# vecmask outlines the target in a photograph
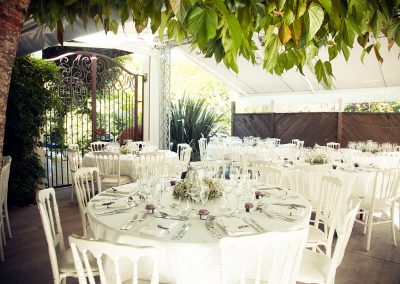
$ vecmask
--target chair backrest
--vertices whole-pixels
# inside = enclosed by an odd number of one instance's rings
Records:
[[[148,152],[140,152],[140,159],[143,159],[144,156],[144,160],[149,161],[164,161],[166,157],[166,152],[164,151],[152,151]]]
[[[260,165],[256,166],[253,166],[251,169],[253,173],[258,173],[259,177],[259,181],[267,185],[280,187],[279,186],[281,185],[282,175],[282,171],[279,169],[270,166],[264,165]]]
[[[381,170],[376,172],[374,183],[374,189],[373,194],[372,205],[374,205],[376,199],[382,199],[392,201],[399,197],[399,191],[398,186],[399,188],[400,174],[400,169],[389,169],[387,170]]]
[[[4,203],[6,203],[7,202],[8,190],[9,177],[10,173],[11,161],[10,159],[9,162],[4,162],[4,164],[1,169],[0,182],[0,210],[3,210]]]
[[[343,219],[342,218],[341,226],[337,228],[336,232],[337,234],[337,240],[335,246],[334,252],[332,256],[332,261],[328,271],[328,280],[334,279],[337,267],[341,264],[345,251],[347,245],[350,238],[354,222],[356,216],[361,203],[360,199],[351,197],[348,201],[346,213]],[[334,282],[327,281],[327,283],[332,283]]]
[[[325,145],[329,148],[336,149],[340,149],[340,143],[333,142],[329,142]]]
[[[269,232],[250,236],[230,237],[225,237],[221,239],[219,243],[221,254],[221,284],[234,283],[238,283],[242,284],[247,283],[245,279],[251,279],[253,283],[257,284],[263,281],[263,283],[278,283],[283,284],[288,283],[295,283],[308,233],[307,229],[284,232]],[[251,259],[251,265],[247,264],[249,259]]]
[[[75,192],[76,194],[80,212],[84,235],[87,236],[87,229],[89,224],[88,211],[87,207],[90,200],[97,194],[101,192],[101,181],[99,177],[99,173],[97,168],[93,167],[85,167],[77,170],[74,175]]]
[[[190,147],[182,150],[180,154],[180,159],[181,165],[183,170],[186,171],[188,166],[190,162],[192,152],[192,148]]]
[[[44,230],[48,246],[49,253],[53,276],[55,283],[59,283],[59,274],[58,261],[56,249],[58,248],[60,255],[64,253],[65,249],[65,245],[64,240],[63,233],[60,220],[58,207],[55,195],[55,192],[53,188],[46,188],[38,191],[36,195],[36,199],[41,218],[42,223]]]
[[[207,139],[205,138],[201,138],[198,140],[200,155],[200,160],[205,160],[206,158],[207,143]]]
[[[110,142],[106,142],[98,141],[96,142],[92,142],[91,144],[91,148],[92,152],[103,151],[104,151],[106,147],[109,143]]]
[[[78,149],[68,148],[67,151],[68,162],[69,170],[73,173],[75,173],[77,171],[81,164],[81,157],[80,153]]]
[[[7,163],[11,164],[12,162],[12,157],[10,156],[3,156],[2,161],[3,159],[3,165]]]
[[[304,197],[309,200],[318,200],[320,192],[319,191],[321,184],[322,173],[314,166],[303,166],[295,169],[295,183],[293,189],[295,191]]]
[[[327,237],[326,255],[331,256],[331,247],[338,218],[339,218],[341,210],[343,207],[343,203],[345,200],[345,193],[343,189],[342,183],[338,177],[326,176],[322,176],[318,207],[316,211],[316,215],[315,219],[314,226],[318,228],[320,222],[323,223],[323,231]]]
[[[191,146],[189,144],[185,143],[181,143],[177,144],[177,153],[180,161],[183,161],[183,156],[182,156],[183,154],[182,153],[184,149],[188,149],[190,148],[191,150]]]
[[[99,240],[87,239],[74,235],[70,235],[69,240],[71,247],[75,268],[78,274],[79,284],[96,283],[95,281],[94,274],[99,274],[101,283],[107,283],[108,277],[114,276],[114,279],[108,279],[114,283],[121,284],[122,282],[119,264],[119,261],[122,257],[130,262],[132,269],[129,270],[133,272],[131,284],[137,284],[139,279],[138,270],[138,264],[141,259],[150,259],[152,263],[151,284],[155,284],[159,283],[158,266],[158,251],[152,247],[136,247],[128,245],[113,243]],[[105,272],[103,265],[105,259],[113,264],[108,267],[114,268],[113,273]],[[92,267],[88,259],[93,256],[96,259],[97,267]]]
[[[120,153],[113,152],[99,151],[98,152],[94,152],[96,163],[99,173],[101,177],[117,177],[118,179],[118,183],[119,185],[120,171]]]

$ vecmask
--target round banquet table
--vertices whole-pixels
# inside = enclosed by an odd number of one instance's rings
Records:
[[[134,181],[136,178],[134,168],[133,166],[135,162],[139,161],[139,157],[137,155],[129,154],[120,154],[120,165],[121,175],[130,176]],[[169,164],[177,169],[179,164],[179,159],[177,153],[167,150],[157,150],[165,152],[165,162]],[[85,154],[82,161],[82,167],[95,167],[96,163],[94,155],[91,151],[90,153]]]
[[[131,220],[134,215],[143,216],[145,212],[144,203],[128,209],[129,211],[117,214],[105,215],[98,215],[106,211],[111,211],[116,209],[103,207],[100,203],[111,195],[103,192],[92,199],[88,206],[88,213],[94,236],[97,238],[120,243],[131,244],[137,246],[153,246],[158,248],[160,253],[159,270],[160,282],[165,283],[192,284],[219,283],[219,262],[220,256],[218,239],[214,238],[211,231],[207,230],[206,225],[208,221],[202,220],[194,213],[189,216],[189,220],[185,221],[156,218],[154,214],[148,214],[143,221],[136,221],[130,230],[121,230],[120,228]],[[260,199],[253,202],[264,203],[265,211],[261,212],[254,210],[247,213],[244,208],[234,217],[228,217],[218,214],[215,222],[243,223],[243,217],[254,220],[266,231],[287,231],[308,228],[311,211],[311,205],[304,198],[290,191],[274,189],[258,188],[267,194]],[[164,206],[163,211],[173,215],[179,215],[180,211],[177,201],[173,199],[170,191],[163,194],[162,202]],[[210,215],[215,215],[217,210],[222,213],[220,205],[222,201],[227,199],[221,198],[215,202],[210,200],[205,208],[210,211]],[[281,214],[291,215],[291,222],[282,219],[268,217],[264,212],[268,212],[274,208]],[[145,262],[139,265],[139,274],[148,279],[151,269],[151,265]],[[185,223],[190,223],[192,226],[181,240],[173,240],[172,237],[178,234]],[[233,227],[238,230],[251,230],[246,232],[252,234],[260,233],[255,231],[254,225]],[[214,227],[222,237],[228,233],[219,225]],[[130,272],[122,265],[122,277],[128,280]],[[245,260],[246,265],[254,266],[256,257]],[[294,209],[289,206],[283,206],[282,203],[301,205],[303,208]],[[170,229],[169,233],[162,229],[157,229],[159,224]],[[117,202],[127,199],[126,195],[121,195]],[[204,206],[192,204],[195,211]],[[256,253],[257,244],[252,244],[252,247]],[[302,210],[294,214],[288,214],[294,210]],[[232,276],[239,269],[232,269],[231,274]],[[138,185],[131,184],[126,186],[138,187]],[[132,197],[136,195],[132,192]]]

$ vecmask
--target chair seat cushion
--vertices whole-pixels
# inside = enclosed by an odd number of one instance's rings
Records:
[[[327,238],[323,231],[314,226],[309,226],[309,232],[307,242],[307,244],[312,243],[325,243],[327,240]]]
[[[107,184],[113,184],[118,185],[118,178],[116,177],[105,177],[102,179],[102,183]],[[126,184],[131,182],[131,178],[128,176],[122,176],[121,174],[120,179],[120,185]]]
[[[297,280],[298,281],[306,283],[327,283],[328,272],[332,262],[330,258],[322,254],[306,249],[303,252],[303,256],[298,275]]]
[[[385,211],[391,208],[392,205],[394,201],[387,200],[381,199],[376,199],[375,202],[374,206],[374,210],[375,212],[380,211]],[[368,210],[370,208],[371,204],[371,201],[372,200],[363,198],[361,203],[360,208]]]

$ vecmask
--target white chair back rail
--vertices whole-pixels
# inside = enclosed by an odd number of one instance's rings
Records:
[[[94,167],[85,167],[77,170],[74,176],[74,181],[76,194],[80,212],[84,235],[87,236],[89,224],[88,212],[87,207],[90,200],[97,194],[101,192],[101,182],[99,174],[98,169]]]
[[[225,237],[220,240],[221,262],[221,284],[236,283],[245,284],[247,279],[251,279],[253,283],[257,284],[262,283],[278,283],[283,284],[295,283],[302,256],[302,252],[307,238],[307,229],[297,231],[281,232],[270,232],[256,235],[236,237]],[[251,263],[256,265],[246,265],[248,258],[251,258]]]
[[[81,165],[81,156],[79,150],[77,149],[68,148],[67,151],[68,162],[69,170],[72,172],[70,173],[75,173]]]
[[[4,225],[6,225],[9,238],[11,239],[12,235],[9,217],[8,212],[8,195],[9,179],[11,167],[12,159],[10,156],[4,156],[3,159],[3,163],[1,171],[0,184],[0,211],[2,211],[2,224],[0,224],[0,234],[2,234],[3,242],[4,245],[6,245],[6,238],[4,229]]]
[[[74,260],[74,264],[78,274],[79,284],[95,283],[94,273],[98,268],[101,283],[107,283],[108,277],[114,276],[114,278],[109,281],[118,284],[122,284],[122,277],[119,266],[119,260],[122,258],[129,260],[132,266],[132,284],[138,284],[139,275],[138,264],[141,258],[149,258],[152,262],[151,284],[155,284],[159,283],[158,266],[158,251],[152,247],[137,247],[97,240],[90,240],[74,235],[69,236],[70,243]],[[113,264],[114,273],[106,273],[103,266],[105,259]],[[94,256],[97,261],[97,266],[94,271],[89,261],[90,256]]]
[[[190,162],[191,158],[192,150],[192,148],[190,147],[182,150],[180,154],[180,159],[182,170],[182,171],[186,171]]]
[[[259,181],[263,183],[270,186],[275,186],[279,187],[281,185],[282,175],[282,171],[279,169],[273,167],[262,165],[258,165],[260,166],[253,166],[251,169],[253,172],[259,175]]]
[[[65,245],[64,240],[63,233],[60,220],[58,207],[55,195],[55,192],[53,188],[46,188],[48,189],[39,190],[37,193],[36,198],[45,234],[48,246],[49,253],[53,276],[55,283],[60,283],[60,277],[57,254],[56,249],[58,248],[60,255],[65,252]]]
[[[92,142],[91,144],[91,148],[92,152],[103,151],[104,151],[106,147],[109,143],[110,142],[105,142],[99,141],[97,142]]]
[[[207,139],[205,138],[200,138],[198,141],[199,146],[200,158],[201,161],[206,160],[207,148]]]
[[[101,177],[119,177],[120,173],[120,153],[101,151],[99,151],[94,154],[96,162],[96,165],[99,171]]]
[[[183,158],[182,153],[184,149],[188,149],[189,147],[191,150],[191,146],[189,144],[185,143],[181,143],[177,144],[177,153],[180,161],[183,161]]]

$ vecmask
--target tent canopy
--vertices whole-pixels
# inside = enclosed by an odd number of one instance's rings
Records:
[[[313,70],[314,66],[312,62],[303,70],[304,76],[296,69],[289,70],[280,76],[270,74],[262,69],[262,57],[260,51],[256,56],[256,61],[254,65],[243,58],[238,58],[239,74],[227,69],[223,63],[217,64],[213,58],[205,58],[195,50],[191,51],[189,46],[179,47],[179,51],[193,61],[213,74],[233,89],[238,95],[238,99],[241,104],[248,105],[267,104],[272,102],[281,103],[334,103],[340,100],[344,103],[354,102],[387,101],[400,100],[400,48],[395,44],[389,53],[386,39],[383,38],[380,52],[384,60],[383,65],[378,62],[373,51],[366,55],[363,64],[360,59],[362,49],[359,45],[355,44],[348,63],[340,53],[332,62],[334,78],[332,88],[328,89],[324,84],[318,82]],[[111,33],[105,34],[104,30],[97,29],[93,24],[88,24],[85,30],[81,22],[77,21],[73,27],[65,25],[64,46],[75,46],[105,48],[114,48],[152,56],[152,49],[157,45],[149,28],[137,35],[132,22],[126,24],[123,31],[121,27],[117,35]],[[25,22],[18,47],[17,55],[22,55],[45,49],[50,46],[58,45],[56,33],[37,25],[31,18]],[[328,51],[324,48],[320,53],[320,58],[324,60],[328,58]]]

